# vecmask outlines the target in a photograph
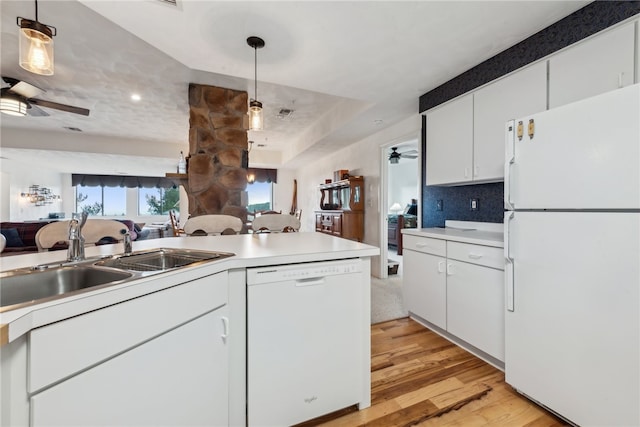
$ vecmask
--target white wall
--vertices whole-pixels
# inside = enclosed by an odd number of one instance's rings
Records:
[[[49,212],[65,212],[68,216],[72,210],[68,207],[73,205],[73,197],[69,197],[68,192],[62,190],[68,181],[61,173],[40,167],[36,168],[24,163],[7,160],[3,160],[0,188],[0,201],[2,205],[0,221],[14,221],[35,220],[48,217]],[[53,194],[61,195],[61,200],[44,206],[37,206],[19,195],[28,192],[31,185],[36,185],[49,188]],[[70,176],[68,182],[70,183]]]
[[[301,231],[315,231],[315,211],[319,210],[320,194],[318,187],[327,178],[332,178],[334,170],[347,169],[351,175],[364,175],[365,187],[365,224],[364,243],[380,247],[379,225],[380,207],[380,146],[400,137],[414,132],[418,135],[420,128],[420,116],[416,114],[395,125],[348,146],[341,150],[317,160],[303,168],[298,169],[295,174],[298,181],[298,207],[303,209]],[[372,264],[372,274],[380,277],[380,269],[378,257],[374,257]],[[280,180],[280,170],[278,179],[279,185],[285,182]]]

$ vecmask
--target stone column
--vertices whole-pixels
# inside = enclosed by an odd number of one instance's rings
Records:
[[[187,189],[190,216],[197,216],[207,214],[225,214],[238,217],[246,222],[246,207],[242,203],[242,194],[247,186],[246,169],[242,168],[242,153],[248,146],[245,124],[248,108],[248,96],[246,91],[240,91],[205,85],[189,84],[190,121],[189,142],[188,182]]]

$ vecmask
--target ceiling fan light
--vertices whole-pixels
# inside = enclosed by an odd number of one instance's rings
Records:
[[[398,164],[399,162],[399,157],[398,157],[392,156],[394,157],[390,157],[389,160],[390,164]]]
[[[23,18],[18,18],[20,27],[19,36],[19,65],[26,70],[41,75],[54,75],[54,50],[53,33],[50,27],[39,22]]]
[[[0,100],[0,112],[10,115],[17,116],[25,116],[27,111],[27,104],[21,100],[13,97],[3,96]]]
[[[255,131],[259,131],[263,130],[263,114],[262,103],[256,100],[252,100],[250,103],[249,114],[249,125],[250,123],[249,129]]]

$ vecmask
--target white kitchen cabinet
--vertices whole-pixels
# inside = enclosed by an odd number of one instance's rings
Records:
[[[635,38],[635,23],[632,22],[589,38],[549,58],[549,108],[553,108],[622,87],[633,84],[635,71],[634,62]]]
[[[229,414],[229,363],[227,339],[229,328],[228,303],[228,272],[223,272],[194,280],[157,292],[35,329],[29,335],[29,382],[32,426],[63,425],[67,426],[150,425],[227,425]]]
[[[426,185],[443,185],[468,182],[472,180],[473,158],[473,94],[468,94],[446,104],[428,111],[426,115]]]
[[[423,238],[404,234],[403,277],[403,298],[407,310],[443,329],[446,329],[446,257],[446,247],[444,241],[436,239]]]
[[[447,331],[499,360],[504,360],[504,323],[505,309],[503,260],[502,249],[477,245],[462,244],[455,242],[447,242],[448,249],[447,268]],[[497,263],[500,268],[495,268]]]
[[[518,117],[546,110],[547,98],[546,94],[547,74],[545,61],[531,66],[524,68],[504,78],[498,80],[476,91],[473,97],[473,181],[484,182],[498,181],[504,179],[504,165],[505,123]]]
[[[228,360],[226,344],[222,337],[225,332],[226,305],[147,342],[35,395],[31,400],[32,426],[106,426],[125,425],[148,426],[168,425],[193,426],[228,426]]]
[[[409,235],[405,234],[405,253],[403,257],[403,294],[405,306],[410,313],[440,328],[452,337],[470,345],[500,362],[504,361],[504,323],[505,309],[503,261],[502,248]]]

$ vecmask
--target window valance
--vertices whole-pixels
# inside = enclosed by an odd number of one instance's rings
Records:
[[[144,188],[172,188],[176,186],[174,182],[170,179],[163,177],[130,176],[124,175],[100,175],[78,174],[72,174],[72,185],[111,187]]]
[[[261,182],[268,182],[277,183],[277,169],[253,168],[247,168],[247,176],[253,176],[254,181]]]

